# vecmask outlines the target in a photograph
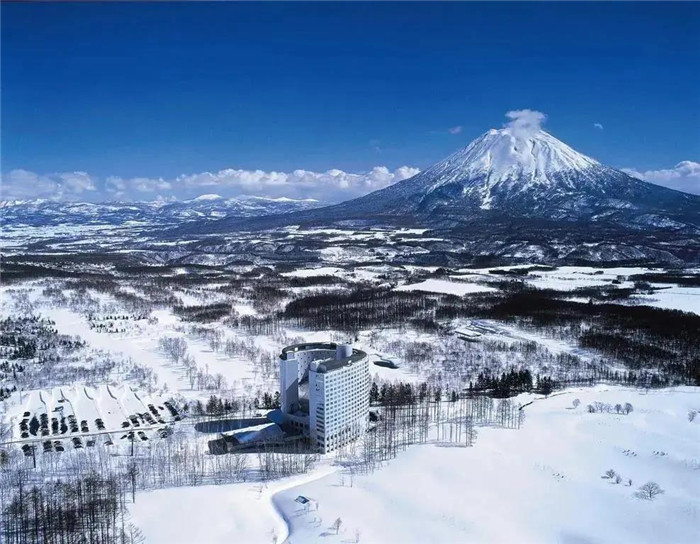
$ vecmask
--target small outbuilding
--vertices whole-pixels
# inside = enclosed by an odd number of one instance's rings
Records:
[[[284,431],[275,423],[271,422],[258,425],[251,426],[220,433],[220,438],[208,442],[210,453],[217,455],[232,452],[248,446],[267,443],[278,443],[284,440],[285,436]]]

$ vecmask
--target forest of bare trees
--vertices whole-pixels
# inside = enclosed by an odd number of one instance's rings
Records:
[[[128,521],[127,502],[127,489],[123,482],[111,476],[103,477],[96,473],[78,474],[65,480],[58,480],[32,485],[25,471],[18,471],[13,474],[12,487],[0,490],[0,543],[13,544],[140,544],[144,541],[139,530]]]

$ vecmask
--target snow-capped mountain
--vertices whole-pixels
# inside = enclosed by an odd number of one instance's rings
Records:
[[[464,194],[469,193],[478,198],[482,209],[491,209],[493,195],[506,192],[521,192],[530,190],[547,191],[563,180],[566,191],[575,189],[574,184],[567,184],[568,179],[576,179],[565,174],[574,172],[592,173],[601,166],[598,162],[579,153],[545,132],[539,131],[529,136],[519,136],[510,129],[489,131],[466,147],[433,166],[426,176],[432,179],[427,192],[432,193],[454,183],[462,184]],[[590,181],[595,184],[595,176],[590,176]]]
[[[337,207],[380,215],[416,214],[430,221],[458,221],[486,216],[522,217],[550,220],[607,222],[637,228],[698,228],[700,224],[700,197],[683,193],[641,181],[582,154],[542,130],[524,134],[510,127],[486,132],[467,146],[410,179]]]
[[[114,202],[102,203],[53,201],[44,199],[20,201],[8,201],[0,202],[0,217],[4,226],[45,226],[68,225],[120,225],[139,224],[156,225],[161,224],[174,225],[198,220],[208,221],[229,217],[244,218],[275,214],[280,214],[309,209],[320,205],[318,201],[311,199],[268,198],[251,196],[227,199],[220,196],[207,194],[187,201],[177,202]]]
[[[353,200],[325,207],[313,200],[272,199],[259,197],[224,198],[212,193],[183,202],[123,203],[102,204],[46,201],[0,203],[0,219],[5,227],[17,232],[25,226],[95,225],[134,226],[148,229],[153,237],[174,242],[184,239],[195,240],[201,235],[220,234],[223,245],[237,232],[296,225],[357,228],[375,225],[423,227],[432,230],[437,244],[429,250],[435,264],[495,257],[536,262],[650,262],[679,264],[700,262],[700,196],[682,193],[637,179],[581,154],[543,130],[525,132],[510,127],[486,132],[467,146],[411,178]]]
[[[499,130],[490,130],[465,147],[413,177],[359,198],[331,206],[280,215],[243,219],[228,218],[217,221],[189,223],[175,234],[233,233],[239,230],[260,229],[290,225],[337,225],[341,226],[392,225],[429,227],[439,238],[463,243],[463,251],[477,258],[497,256],[506,259],[527,259],[544,262],[700,262],[700,196],[687,194],[639,180],[582,154],[542,130],[524,131],[510,126]],[[435,262],[449,262],[454,249],[447,248],[443,257],[433,248]]]
[[[273,216],[242,222],[232,219],[195,226],[199,232],[224,232],[244,226],[248,228],[300,223],[321,224],[355,220],[405,224],[414,223],[440,229],[463,228],[466,224],[497,232],[496,225],[508,225],[513,232],[519,232],[518,224],[527,223],[540,233],[549,228],[570,229],[573,222],[579,228],[654,232],[660,230],[696,235],[700,233],[700,196],[688,194],[645,182],[601,163],[576,151],[550,134],[541,130],[525,131],[510,127],[488,131],[465,147],[413,177],[356,199],[332,206],[294,213],[287,216]]]

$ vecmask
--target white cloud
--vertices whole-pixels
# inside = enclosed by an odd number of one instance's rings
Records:
[[[368,172],[359,174],[349,173],[335,169],[320,173],[301,169],[288,173],[283,172],[255,170],[256,171],[228,169],[217,172],[205,172],[200,174],[179,176],[173,183],[175,188],[183,187],[189,190],[196,188],[216,188],[217,194],[224,188],[236,194],[249,194],[274,197],[313,198],[323,201],[338,201],[362,195],[415,175],[420,170],[404,166],[392,172],[386,166],[377,166]]]
[[[61,188],[69,194],[80,194],[86,191],[96,191],[95,180],[85,172],[77,172],[56,174]]]
[[[593,126],[598,129],[600,130],[604,130],[604,128],[602,124],[600,123],[594,123]]]
[[[449,128],[448,131],[449,133],[454,135],[459,134],[463,131],[463,127],[460,125]]]
[[[649,182],[693,194],[700,194],[700,163],[692,161],[682,161],[673,168],[669,169],[655,170],[651,170],[643,172],[633,169],[624,169],[622,170],[630,175]]]
[[[20,169],[16,169],[2,176],[2,182],[0,186],[0,196],[5,199],[45,198],[56,199],[66,199],[85,198],[84,192],[97,192],[97,179],[81,171],[40,175],[30,171]]]
[[[105,180],[104,188],[105,192],[111,195],[116,199],[120,199],[124,197],[126,193],[127,186],[126,181],[119,177],[111,176]]]
[[[415,167],[403,166],[392,171],[384,166],[377,166],[365,173],[350,173],[335,169],[324,172],[316,172],[299,169],[292,172],[230,169],[192,174],[183,174],[172,179],[139,177],[127,178],[112,175],[101,181],[83,172],[64,173],[41,175],[24,170],[14,170],[2,176],[2,192],[0,196],[4,200],[40,198],[75,200],[85,199],[89,196],[89,200],[129,200],[186,199],[213,192],[228,197],[247,195],[274,197],[313,198],[325,202],[337,202],[360,196],[413,176],[420,171]]]
[[[548,117],[543,113],[535,110],[524,109],[522,110],[516,110],[508,111],[505,116],[512,120],[506,125],[515,136],[527,137],[539,131]]]

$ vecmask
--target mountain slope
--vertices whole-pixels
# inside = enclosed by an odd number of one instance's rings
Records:
[[[474,223],[515,227],[519,223],[534,225],[533,231],[546,230],[551,226],[576,223],[583,228],[599,228],[654,232],[661,230],[692,235],[700,234],[700,196],[687,194],[639,180],[583,155],[544,131],[523,132],[510,127],[487,132],[462,149],[413,177],[362,197],[331,206],[294,213],[247,220],[229,218],[207,224],[192,224],[184,232],[225,232],[242,228],[264,228],[295,224],[327,224],[350,221],[379,222],[394,224],[417,224],[434,228],[455,228]]]
[[[335,207],[334,216],[343,209],[354,216],[365,214],[393,215],[398,214],[415,214],[431,223],[437,221],[461,221],[487,215],[569,221],[604,221],[635,228],[697,228],[700,224],[700,197],[683,193],[638,180],[622,172],[605,166],[577,152],[544,131],[523,135],[506,128],[489,131],[464,148],[410,179],[371,194]]]
[[[170,233],[174,238],[208,233],[230,234],[242,230],[261,230],[292,225],[357,227],[383,225],[428,227],[445,240],[458,241],[469,256],[525,259],[550,263],[573,262],[650,262],[672,264],[700,262],[700,197],[676,191],[639,180],[579,153],[543,130],[525,132],[509,127],[487,132],[464,148],[413,177],[362,197],[332,206],[291,213],[246,219],[228,218],[217,221],[191,223]],[[434,255],[436,260],[458,258],[447,251],[444,256]]]

